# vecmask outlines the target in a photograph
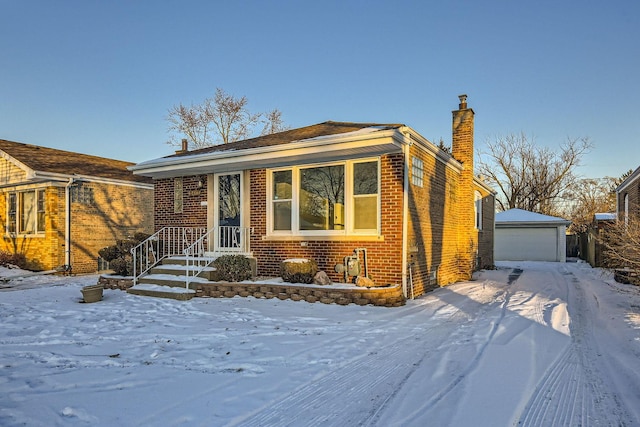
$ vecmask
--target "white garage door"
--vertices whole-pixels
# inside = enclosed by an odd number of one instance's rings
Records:
[[[495,256],[496,260],[521,260],[544,261],[558,261],[557,256],[557,228],[496,228],[495,241]]]

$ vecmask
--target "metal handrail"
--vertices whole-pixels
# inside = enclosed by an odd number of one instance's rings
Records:
[[[188,289],[192,279],[202,273],[218,256],[230,254],[250,254],[250,237],[251,229],[237,226],[219,226],[209,230],[204,234],[190,246],[184,250],[186,273],[185,287]],[[211,253],[211,257],[206,257],[207,253]]]
[[[198,240],[207,232],[206,228],[200,227],[185,227],[169,226],[161,229],[139,244],[130,250],[133,258],[133,285],[137,284],[138,279],[165,258],[170,256],[183,255],[185,248],[190,247],[194,241]]]

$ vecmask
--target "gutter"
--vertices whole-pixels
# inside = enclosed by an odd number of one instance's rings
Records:
[[[403,148],[404,160],[403,197],[402,242],[402,283],[403,295],[406,300],[408,293],[408,279],[407,275],[408,253],[408,223],[409,211],[408,207],[409,197],[409,168],[410,148],[412,144],[411,139],[411,135],[409,131],[403,132],[404,138],[404,144]]]
[[[71,207],[70,188],[75,182],[75,178],[71,177],[65,186],[65,252],[64,271],[71,272]]]

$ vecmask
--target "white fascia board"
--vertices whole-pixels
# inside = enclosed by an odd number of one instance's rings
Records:
[[[491,194],[495,197],[497,195],[497,191],[491,187],[485,182],[481,179],[476,176],[474,176],[474,183],[482,188]]]
[[[35,171],[20,161],[16,159],[4,151],[0,150],[0,157],[1,157],[9,162],[13,163],[14,165],[22,170],[27,174],[27,178],[29,178]]]
[[[425,152],[430,154],[438,161],[459,173],[463,170],[463,165],[443,150],[428,140],[411,128],[406,126],[401,129],[404,133],[409,133],[412,143],[416,143]]]
[[[197,154],[180,157],[162,158],[139,163],[128,168],[136,174],[157,178],[198,174],[221,170],[242,170],[252,168],[274,167],[298,164],[302,162],[308,163],[326,161],[352,155],[361,157],[381,155],[392,152],[400,152],[403,141],[402,133],[395,129],[365,133],[343,134],[332,137],[320,137],[277,145],[239,150],[218,151],[210,153]]]
[[[640,167],[639,167],[628,177],[615,189],[616,193],[619,193],[623,191],[630,185],[639,177],[640,177]]]
[[[33,175],[30,177],[30,180],[37,180],[57,182],[61,184],[66,185],[69,181],[71,179],[78,181],[125,186],[148,189],[153,189],[154,185],[151,183],[141,183],[129,181],[105,178],[87,175],[73,174],[64,174],[49,172],[34,171]]]

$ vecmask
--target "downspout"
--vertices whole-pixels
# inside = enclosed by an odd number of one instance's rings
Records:
[[[64,271],[71,272],[71,206],[70,187],[75,183],[75,178],[70,178],[65,186],[65,250]]]
[[[403,147],[404,163],[403,201],[402,238],[402,285],[403,295],[406,299],[408,296],[408,276],[407,269],[408,261],[407,257],[408,251],[408,225],[409,211],[408,207],[409,197],[409,170],[410,148],[412,144],[411,140],[410,133],[407,131],[403,133],[405,142]]]

